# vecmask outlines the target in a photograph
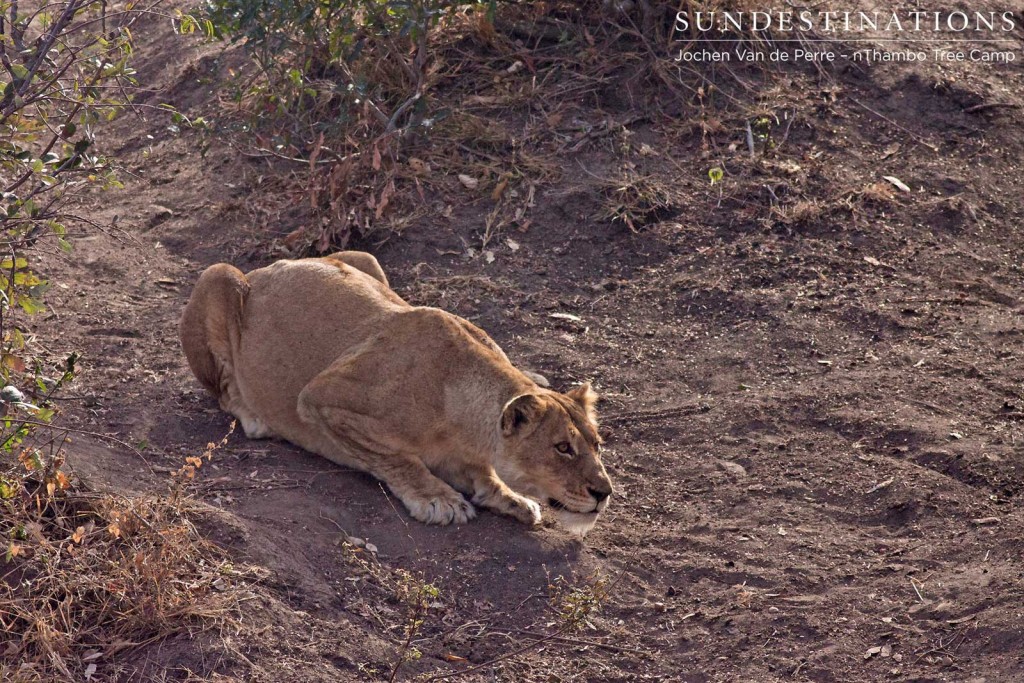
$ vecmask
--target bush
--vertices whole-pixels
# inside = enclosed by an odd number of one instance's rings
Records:
[[[0,589],[0,681],[88,680],[96,673],[104,673],[103,680],[116,680],[116,653],[183,631],[226,623],[237,618],[238,579],[241,575],[220,552],[198,534],[181,499],[98,495],[79,490],[62,469],[62,457],[46,457],[26,450],[20,463],[0,472],[0,531],[9,539]]]
[[[311,4],[302,0],[210,0],[198,14],[179,16],[181,33],[201,32],[209,37],[244,43],[258,68],[258,77],[237,87],[236,98],[252,116],[245,129],[257,131],[257,153],[308,164],[309,176],[303,180],[316,219],[313,226],[292,237],[298,251],[345,247],[351,232],[370,232],[396,194],[392,169],[401,145],[413,131],[426,132],[430,126],[427,98],[432,78],[428,40],[439,23],[456,11],[456,6],[445,0],[323,0]]]
[[[37,396],[50,394],[55,383],[44,375],[39,364],[25,358],[25,333],[19,317],[43,311],[42,297],[49,284],[33,271],[32,256],[40,249],[57,246],[70,252],[68,221],[90,222],[69,212],[69,200],[90,185],[118,186],[106,161],[94,149],[95,124],[103,118],[112,116],[123,100],[123,86],[131,81],[132,72],[127,63],[131,51],[128,24],[135,14],[127,10],[108,14],[105,0],[68,0],[35,5],[33,10],[21,13],[17,2],[0,1],[0,209],[0,377],[4,385],[25,383],[24,390]],[[10,452],[21,437],[10,438],[11,412],[27,411],[46,422],[45,407],[28,402],[4,400],[8,415],[0,442]],[[22,380],[27,371],[34,376]]]
[[[27,318],[44,310],[43,299],[48,283],[34,271],[34,262],[42,249],[72,250],[70,226],[86,226],[91,221],[72,212],[72,199],[92,188],[119,187],[109,162],[94,149],[97,124],[113,116],[126,101],[126,86],[132,85],[130,24],[140,13],[130,9],[109,12],[106,0],[59,0],[20,8],[16,1],[0,0],[0,416],[0,551],[5,557],[0,599],[0,680],[87,680],[116,649],[176,630],[202,614],[200,595],[214,611],[222,605],[215,582],[223,575],[224,563],[195,533],[175,502],[96,496],[79,490],[62,468],[67,431],[48,426],[56,414],[50,398],[75,376],[77,355],[71,354],[60,368],[46,367],[27,346]],[[193,584],[180,584],[180,577],[193,577]]]
[[[268,80],[267,101],[277,106],[273,113],[301,117],[305,114],[317,114],[320,118],[310,120],[314,136],[304,141],[312,144],[315,134],[337,124],[351,124],[367,116],[380,132],[391,133],[409,121],[410,106],[424,94],[427,33],[454,6],[442,0],[324,0],[312,3],[299,0],[210,0],[200,18],[182,17],[182,32],[190,32],[200,27],[209,35],[237,42],[242,40]]]

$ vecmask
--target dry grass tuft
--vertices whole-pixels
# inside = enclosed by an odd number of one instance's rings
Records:
[[[682,206],[684,199],[680,191],[670,185],[657,175],[643,175],[631,168],[626,168],[621,178],[603,181],[604,206],[602,218],[624,223],[633,232],[676,216]]]
[[[2,476],[0,532],[7,543],[6,561],[0,582],[0,679],[7,681],[87,680],[113,664],[114,655],[178,633],[219,629],[237,620],[243,577],[212,544],[204,540],[188,518],[186,501],[181,495],[131,497],[91,493],[74,484],[63,472],[61,455],[44,462],[37,456],[7,467]]]

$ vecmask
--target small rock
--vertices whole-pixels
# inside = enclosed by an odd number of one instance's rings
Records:
[[[891,477],[890,478],[877,484],[867,491],[866,490],[866,494],[871,494],[889,487],[895,482],[895,478]]]
[[[153,212],[148,221],[148,227],[154,227],[175,216],[172,210],[164,206],[156,204],[152,204],[149,208]]]
[[[1000,523],[1000,518],[996,517],[986,517],[982,518],[976,518],[972,520],[973,524],[981,526],[990,525],[995,525]]]
[[[0,401],[7,403],[14,403],[23,402],[25,398],[24,394],[17,388],[11,385],[6,385],[0,392]]]
[[[408,160],[408,164],[416,175],[424,175],[430,172],[431,168],[430,164],[416,157],[412,157]]]
[[[739,478],[743,478],[747,476],[747,470],[741,465],[732,461],[720,460],[717,463],[720,468],[727,473]]]

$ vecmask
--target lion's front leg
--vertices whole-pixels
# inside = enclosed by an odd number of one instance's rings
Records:
[[[343,366],[333,366],[313,379],[301,393],[298,400],[298,413],[300,418],[323,436],[315,450],[332,461],[367,472],[384,482],[403,503],[415,519],[427,523],[445,525],[452,523],[465,523],[476,516],[476,510],[462,495],[429,471],[420,458],[410,452],[395,438],[386,436],[395,433],[384,421],[349,405],[345,398],[358,395],[358,385],[352,382]]]
[[[473,503],[512,517],[522,522],[532,525],[540,524],[541,519],[541,509],[539,504],[532,500],[513,491],[497,475],[493,469],[488,468],[470,472],[474,488]]]
[[[446,483],[433,475],[417,458],[381,458],[372,468],[366,468],[369,472],[386,483],[391,491],[400,499],[415,519],[430,524],[446,525],[452,523],[463,524],[476,517],[476,509],[462,495]]]

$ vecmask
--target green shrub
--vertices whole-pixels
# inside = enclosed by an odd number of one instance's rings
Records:
[[[353,233],[367,235],[388,221],[384,209],[393,210],[401,193],[396,192],[395,163],[402,147],[410,140],[426,137],[438,115],[430,111],[428,99],[434,77],[429,41],[445,18],[475,2],[454,4],[446,0],[210,0],[194,14],[180,14],[179,29],[186,34],[201,32],[208,37],[243,43],[259,70],[255,77],[238,75],[234,94],[245,122],[235,126],[250,134],[240,142],[255,154],[302,163],[306,168],[295,181],[307,193],[314,218],[286,238],[288,246],[298,252],[344,248]],[[221,119],[220,125],[225,128],[231,119]]]
[[[72,214],[70,200],[92,186],[119,186],[107,162],[94,148],[96,124],[113,115],[124,100],[124,86],[133,80],[127,62],[131,52],[128,22],[138,14],[128,10],[108,13],[105,0],[68,0],[19,8],[17,1],[0,0],[0,451],[8,455],[3,464],[9,467],[15,457],[41,471],[45,449],[53,459],[59,459],[63,439],[46,429],[56,413],[50,397],[74,377],[77,354],[71,354],[61,368],[48,367],[34,356],[27,344],[29,317],[44,310],[43,297],[49,283],[33,270],[39,250],[72,250],[68,225],[83,225],[89,221]]]
[[[408,121],[412,106],[424,93],[427,33],[455,6],[444,0],[322,0],[310,3],[304,0],[209,0],[198,16],[184,15],[181,19],[181,31],[187,34],[198,29],[210,36],[237,42],[243,41],[268,81],[264,94],[271,115],[289,114],[302,120],[296,131],[313,130],[304,142],[311,143],[316,133],[362,121],[364,114],[377,132],[391,133]]]
[[[34,364],[24,357],[25,336],[20,317],[43,311],[42,297],[49,284],[33,271],[33,254],[40,249],[55,246],[71,251],[67,226],[71,220],[85,221],[70,214],[67,201],[90,185],[117,186],[107,163],[94,149],[95,126],[103,117],[111,117],[123,100],[123,86],[133,75],[127,63],[131,50],[127,23],[135,14],[127,10],[108,14],[104,0],[67,0],[47,4],[35,3],[32,10],[20,11],[17,2],[0,0],[0,169],[0,345],[2,349],[0,377],[5,385],[15,382]],[[11,441],[4,432],[0,440],[9,451]],[[19,409],[7,402],[8,414]],[[49,391],[37,376],[43,394]]]

